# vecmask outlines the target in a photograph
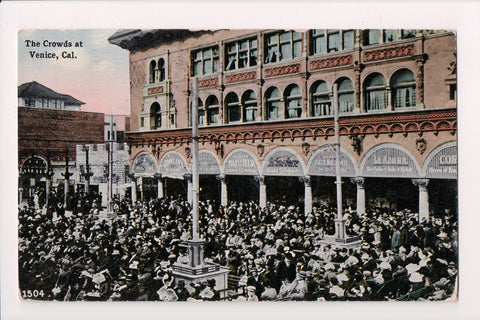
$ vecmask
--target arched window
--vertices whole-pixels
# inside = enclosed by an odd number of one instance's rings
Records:
[[[386,109],[387,105],[387,101],[386,86],[383,76],[377,73],[371,75],[366,79],[365,84],[365,103],[366,111],[373,111]]]
[[[257,97],[254,91],[252,90],[247,90],[243,95],[242,99],[244,110],[244,122],[247,122],[256,121],[257,109]]]
[[[266,98],[266,113],[267,111],[266,117],[269,121],[270,120],[280,119],[281,97],[280,92],[277,88],[273,87],[273,88],[268,89],[265,96]]]
[[[157,129],[161,127],[161,108],[159,104],[160,103],[155,102],[151,105],[150,110],[150,129],[153,130]]]
[[[165,80],[165,63],[163,58],[160,58],[158,62],[158,80],[161,82]]]
[[[336,81],[337,87],[338,99],[338,103],[339,113],[344,113],[353,112],[354,108],[354,92],[352,82],[350,79],[344,77],[339,79]]]
[[[392,93],[393,109],[408,107],[414,107],[416,104],[416,85],[414,76],[411,70],[403,69],[398,71],[393,75],[391,81]]]
[[[234,93],[229,93],[226,98],[225,101],[227,112],[228,121],[229,123],[233,122],[237,122],[241,121],[241,107],[240,105],[238,96]]]
[[[218,117],[219,113],[219,103],[217,97],[213,95],[212,95],[207,98],[205,105],[207,113],[207,124],[217,124],[219,121]]]
[[[149,75],[149,83],[154,83],[155,81],[156,64],[155,60],[150,62]]]
[[[300,88],[296,85],[291,85],[286,89],[285,94],[286,116],[286,118],[300,118],[302,114],[302,97]]]
[[[329,95],[328,84],[324,81],[317,81],[312,87],[312,112],[313,116],[323,116],[332,114],[331,105],[331,101]]]

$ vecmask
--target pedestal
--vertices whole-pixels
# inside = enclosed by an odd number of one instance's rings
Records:
[[[355,248],[361,246],[362,242],[361,238],[357,236],[348,236],[346,233],[345,222],[347,221],[344,219],[335,219],[335,225],[336,234],[333,236],[324,236],[320,243],[333,247],[344,248]]]
[[[188,284],[194,281],[199,282],[203,282],[214,278],[216,282],[215,287],[216,290],[221,291],[227,288],[228,284],[228,273],[229,269],[214,263],[204,261],[203,250],[203,240],[199,239],[197,240],[191,240],[187,241],[189,262],[188,264],[182,264],[175,262],[172,266],[172,271],[176,283],[181,280]]]

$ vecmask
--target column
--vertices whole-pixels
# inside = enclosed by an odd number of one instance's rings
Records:
[[[221,184],[221,197],[220,201],[222,206],[227,206],[228,202],[228,193],[227,188],[226,179],[225,175],[221,175],[217,176],[217,178],[220,182]]]
[[[143,177],[139,177],[140,191],[140,201],[144,202],[142,201],[144,201],[144,197],[143,182]]]
[[[46,179],[45,203],[46,203],[48,207],[48,205],[50,201],[51,193],[51,177],[49,176],[47,176]]]
[[[299,179],[303,182],[304,182],[305,189],[304,202],[304,215],[306,216],[310,213],[312,212],[312,203],[313,205],[312,196],[311,182],[311,178],[310,176],[306,176]]]
[[[429,221],[429,206],[428,191],[427,187],[429,180],[430,179],[412,179],[412,181],[419,189],[419,222],[421,222],[425,220]]]
[[[135,176],[133,174],[131,178],[132,179],[131,186],[131,197],[132,205],[134,205],[137,201],[137,180]]]
[[[261,208],[262,208],[266,207],[267,199],[266,187],[265,183],[265,179],[263,176],[260,176],[256,177],[256,180],[259,181],[260,186],[259,204]]]
[[[392,95],[391,87],[390,86],[386,86],[386,109],[390,111],[393,110],[393,106]]]
[[[426,61],[426,56],[423,54],[414,57],[416,61],[417,67],[416,88],[416,104],[417,108],[424,108],[424,65]]]
[[[160,173],[156,173],[155,176],[155,177],[157,180],[157,197],[160,199],[164,197],[164,188],[163,184],[162,175]]]
[[[354,177],[356,178],[351,178],[352,183],[355,183],[357,187],[357,193],[356,210],[358,215],[360,216],[364,216],[366,207],[365,198],[364,178],[362,177]]]

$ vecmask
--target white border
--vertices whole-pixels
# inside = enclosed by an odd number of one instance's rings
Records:
[[[306,1],[289,3],[272,1],[214,2],[118,2],[29,2],[0,2],[0,69],[3,75],[0,91],[2,114],[1,121],[2,167],[0,233],[1,251],[1,319],[148,319],[168,318],[195,319],[236,319],[265,318],[288,319],[323,318],[347,319],[480,319],[478,301],[480,284],[477,236],[480,223],[477,204],[478,194],[480,147],[478,122],[480,94],[478,76],[480,72],[478,59],[480,21],[478,17],[480,5],[474,2],[433,1],[379,2],[344,1],[335,3]],[[17,196],[16,184],[17,178],[16,117],[17,67],[17,31],[24,28],[175,28],[278,28],[287,25],[298,29],[334,27],[425,28],[456,29],[458,37],[458,63],[459,143],[460,277],[459,301],[447,303],[283,303],[247,304],[221,303],[179,304],[137,303],[75,303],[40,303],[19,301],[17,282],[17,210],[15,200]]]

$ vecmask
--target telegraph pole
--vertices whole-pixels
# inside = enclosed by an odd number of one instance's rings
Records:
[[[107,204],[107,212],[112,212],[113,210],[112,206],[113,196],[113,142],[113,124],[114,118],[112,114],[111,116],[110,127],[110,134],[107,144],[108,142],[108,183]]]
[[[88,196],[89,192],[89,183],[90,178],[93,174],[90,172],[89,155],[89,146],[85,146],[85,153],[86,161],[84,177],[85,177],[85,192]]]
[[[69,177],[73,174],[69,172],[69,150],[67,146],[65,149],[66,156],[65,159],[65,173],[61,174],[63,175],[65,179],[64,190],[64,206],[65,210],[67,208],[67,204],[69,189]]]

